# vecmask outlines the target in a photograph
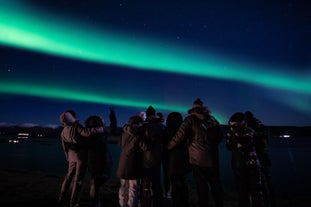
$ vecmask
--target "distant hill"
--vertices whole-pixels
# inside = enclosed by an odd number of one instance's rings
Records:
[[[17,126],[0,126],[0,134],[3,135],[10,135],[15,136],[19,133],[28,133],[29,135],[29,137],[53,137],[58,136],[58,138],[61,132],[62,128],[62,127],[53,128],[49,127],[35,126],[31,127]]]
[[[31,127],[15,126],[0,126],[0,135],[4,135],[17,136],[18,133],[28,133],[29,137],[36,138],[56,138],[60,137],[60,134],[63,128],[61,126],[56,128],[36,126]],[[268,129],[270,134],[270,137],[278,137],[281,135],[287,134],[292,136],[293,137],[310,137],[311,139],[311,126],[302,127],[290,126],[267,126]],[[114,143],[118,141],[120,137],[122,132],[122,128],[118,127],[113,130],[108,127],[108,129],[111,132],[109,138],[108,138],[110,142]],[[222,125],[223,130],[225,131],[227,127],[226,125]]]
[[[33,138],[59,138],[63,127],[60,126],[55,128],[38,126],[29,127],[19,126],[0,126],[0,135],[4,136],[8,136],[17,137],[18,133],[25,133],[29,134],[28,137]],[[107,130],[111,132],[108,138],[108,142],[112,143],[116,143],[119,139],[121,135],[123,129],[119,127],[113,130],[112,130],[108,127],[107,126]]]

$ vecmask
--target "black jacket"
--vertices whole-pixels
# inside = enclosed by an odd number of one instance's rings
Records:
[[[162,159],[163,138],[164,126],[160,120],[154,116],[150,116],[149,118],[148,116],[144,124],[144,133],[145,139],[144,139],[147,145],[147,151],[144,151],[143,156],[143,167],[146,168],[156,168],[160,167]]]
[[[121,139],[119,143],[119,144],[121,148],[121,152],[117,170],[117,176],[122,179],[137,179],[141,177],[142,173],[142,155],[143,150],[146,150],[146,146],[144,145],[143,138],[143,127],[139,126],[134,126],[126,124],[123,128],[123,131]]]
[[[233,170],[237,172],[243,170],[250,168],[248,167],[253,167],[257,168],[260,166],[254,144],[254,131],[251,129],[245,126],[238,126],[232,125],[231,127],[230,125],[226,134],[226,145],[229,150],[232,151],[232,166]]]
[[[183,142],[183,140],[188,139],[189,162],[194,165],[205,167],[219,167],[219,153],[218,146],[223,137],[223,134],[219,122],[212,116],[206,111],[202,110],[199,108],[190,112],[190,116],[186,117],[176,134],[168,144],[168,149],[171,149],[177,145]]]

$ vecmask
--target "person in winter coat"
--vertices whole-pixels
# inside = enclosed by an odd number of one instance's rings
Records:
[[[91,136],[88,140],[88,170],[90,173],[90,193],[91,205],[94,207],[102,207],[100,200],[99,193],[101,188],[107,181],[110,177],[110,173],[112,166],[112,160],[110,152],[107,146],[107,139],[108,133],[106,129],[103,133],[99,133]],[[101,127],[105,128],[105,122],[100,116],[94,115],[87,118],[84,125],[88,128]]]
[[[231,116],[229,123],[229,127],[226,136],[226,144],[228,149],[232,151],[232,167],[235,177],[238,196],[239,207],[249,207],[252,202],[252,207],[264,207],[261,179],[260,165],[254,144],[254,131],[248,127],[244,121],[244,113],[238,112]],[[251,196],[251,202],[250,201]]]
[[[141,177],[143,173],[142,168],[142,151],[147,149],[143,141],[144,132],[143,127],[143,121],[141,117],[137,115],[135,115],[129,118],[128,124],[124,125],[123,130],[122,136],[120,140],[119,144],[121,148],[121,152],[117,170],[117,175],[120,179],[121,185],[119,189],[119,201],[120,207],[137,207],[139,202],[139,182]]]
[[[200,99],[196,99],[193,104],[191,109],[188,112],[189,116],[187,116],[172,139],[168,144],[168,149],[172,149],[182,143],[186,138],[188,142],[189,161],[192,167],[198,195],[198,207],[209,207],[209,185],[216,205],[216,207],[223,207],[224,193],[220,179],[219,164],[219,153],[218,146],[223,137],[223,134],[219,122],[211,115],[209,110],[205,107]]]
[[[274,191],[271,180],[271,159],[269,149],[269,136],[268,131],[264,124],[257,118],[254,115],[251,111],[247,111],[244,113],[245,117],[245,121],[248,127],[254,130],[254,144],[258,158],[260,162],[262,179],[263,191],[264,200],[266,205],[267,206],[272,207],[276,206],[276,202],[274,194]]]
[[[187,140],[185,139],[177,146],[171,150],[168,151],[165,147],[164,150],[166,153],[162,154],[165,155],[163,164],[165,165],[166,172],[165,172],[168,176],[171,182],[172,194],[172,207],[188,207],[188,186],[186,182],[186,175],[190,172],[190,168],[188,152],[187,147]],[[167,144],[173,137],[177,131],[179,127],[183,121],[183,117],[181,113],[177,112],[172,112],[168,115],[167,119],[163,137],[164,139],[164,146],[167,146]]]
[[[64,207],[66,200],[66,196],[73,179],[72,190],[70,200],[70,207],[77,207],[79,202],[82,184],[87,168],[88,161],[87,158],[88,157],[87,140],[86,138],[98,133],[102,133],[104,131],[103,127],[89,128],[85,128],[79,123],[73,110],[67,110],[60,115],[60,121],[64,127],[61,133],[61,140],[65,155],[68,162],[68,171],[64,179],[61,187],[61,191],[59,195],[59,204]]]
[[[142,196],[141,205],[144,207],[149,207],[153,204],[153,207],[161,207],[162,196],[161,173],[162,152],[163,138],[163,134],[164,126],[161,121],[161,120],[156,114],[155,109],[151,106],[149,106],[146,111],[146,119],[144,123],[144,129],[145,141],[147,145],[148,149],[143,154],[143,168],[142,191]]]

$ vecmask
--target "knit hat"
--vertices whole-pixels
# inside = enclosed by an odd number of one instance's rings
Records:
[[[203,103],[200,98],[197,98],[193,103],[192,108],[203,107]]]
[[[146,116],[149,117],[155,115],[156,113],[155,109],[151,106],[149,106],[146,111]]]
[[[188,114],[190,114],[196,111],[204,112],[205,113],[209,113],[210,115],[210,110],[206,107],[204,106],[203,101],[199,98],[198,98],[193,102],[192,107],[192,108],[188,110]]]
[[[234,113],[230,118],[229,123],[231,125],[243,125],[244,123],[244,113],[240,112],[238,112]]]

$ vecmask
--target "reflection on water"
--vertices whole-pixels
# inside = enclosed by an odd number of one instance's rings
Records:
[[[294,138],[288,139],[274,138],[270,140],[270,150],[273,164],[272,169],[272,180],[276,191],[282,195],[288,195],[295,194],[306,195],[310,193],[311,182],[309,178],[311,171],[310,161],[311,157],[311,138]],[[45,172],[50,174],[59,175],[64,175],[67,169],[64,155],[59,138],[39,138],[17,139],[11,139],[7,137],[2,137],[0,143],[0,169],[13,169],[37,171]],[[224,142],[220,146],[220,154],[221,174],[224,185],[224,187],[231,189],[235,189],[231,167],[231,154],[226,148]],[[109,145],[113,158],[113,174],[115,174],[120,152],[118,145],[113,144]],[[16,140],[19,141],[15,143],[11,140]]]

